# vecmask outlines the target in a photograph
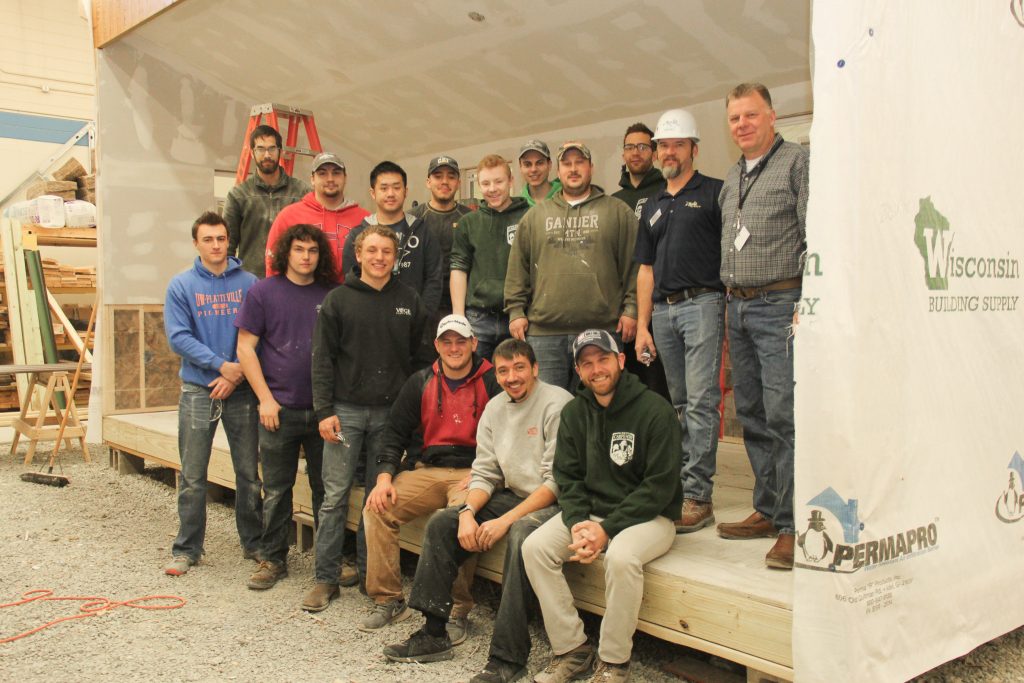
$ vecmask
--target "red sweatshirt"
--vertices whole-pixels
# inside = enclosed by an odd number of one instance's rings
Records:
[[[338,210],[328,210],[317,201],[314,192],[308,192],[301,201],[287,206],[279,212],[272,225],[268,237],[265,260],[267,277],[277,274],[272,265],[274,245],[278,239],[289,227],[299,224],[310,224],[319,227],[324,233],[332,247],[335,264],[336,280],[339,284],[345,279],[342,267],[342,252],[346,237],[353,227],[358,226],[370,213],[351,200],[346,200]]]

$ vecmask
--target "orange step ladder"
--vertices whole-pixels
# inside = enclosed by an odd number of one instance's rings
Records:
[[[248,139],[255,128],[262,123],[263,115],[267,117],[266,123],[282,134],[284,141],[281,159],[281,165],[288,175],[293,175],[293,171],[296,155],[315,156],[323,151],[312,112],[294,107],[272,103],[252,106],[236,173],[236,184],[243,182],[248,175],[252,158]],[[300,124],[304,128],[309,148],[297,147]],[[282,121],[287,122],[286,132],[282,131],[281,125]]]

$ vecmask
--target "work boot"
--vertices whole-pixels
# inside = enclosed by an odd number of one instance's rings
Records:
[[[714,523],[715,519],[713,511],[713,505],[710,501],[706,502],[699,501],[687,498],[683,504],[680,519],[675,521],[676,533],[690,533],[701,529]]]
[[[717,531],[719,536],[726,539],[748,539],[768,537],[774,537],[776,533],[775,525],[770,520],[760,513],[756,511],[742,521],[722,523],[717,526]]]
[[[766,565],[770,568],[788,570],[792,569],[794,561],[794,545],[795,535],[792,533],[780,533],[776,542],[765,557]]]
[[[276,563],[268,561],[261,561],[256,571],[250,577],[247,583],[248,588],[254,590],[265,590],[273,587],[279,579],[285,578],[288,574],[286,563]]]
[[[391,661],[413,663],[425,663],[453,659],[453,646],[447,635],[436,637],[429,635],[425,629],[420,629],[403,642],[398,644],[386,646],[383,651],[386,658]]]
[[[451,616],[446,625],[446,632],[453,646],[461,644],[468,638],[468,617],[457,617]]]
[[[374,611],[370,616],[366,618],[358,628],[364,631],[374,631],[390,624],[399,622],[409,617],[412,613],[408,608],[404,599],[400,599],[389,603],[379,604],[375,604]]]
[[[337,584],[323,583],[318,582],[314,586],[304,597],[301,606],[302,609],[309,612],[319,612],[325,610],[329,605],[330,601],[339,595],[339,590]]]
[[[523,665],[505,661],[499,658],[491,656],[482,671],[470,679],[469,683],[512,683],[521,679],[527,674],[527,669]]]
[[[600,660],[593,676],[589,679],[589,683],[627,683],[630,679],[630,661],[620,664],[612,664]]]
[[[340,567],[339,574],[339,585],[342,587],[349,587],[356,586],[360,581],[357,569],[355,565],[349,562],[343,562]]]
[[[535,683],[562,683],[582,678],[590,672],[595,656],[594,649],[588,641],[576,648],[562,655],[553,656],[544,670],[537,674],[534,678]]]

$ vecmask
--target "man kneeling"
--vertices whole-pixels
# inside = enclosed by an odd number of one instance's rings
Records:
[[[477,431],[477,452],[466,504],[436,512],[428,524],[409,603],[427,617],[424,627],[401,644],[388,646],[383,652],[392,661],[425,662],[451,658],[452,645],[446,634],[446,623],[452,607],[452,588],[459,566],[474,553],[487,551],[507,536],[502,579],[502,595],[496,617],[487,666],[470,683],[506,683],[523,677],[529,654],[528,609],[534,598],[522,564],[521,547],[526,537],[557,512],[555,504],[557,489],[551,469],[561,408],[573,397],[563,389],[539,381],[537,360],[528,342],[512,338],[501,342],[493,354],[495,376],[504,393],[493,398],[484,410]]]
[[[606,608],[600,630],[599,665],[590,680],[605,683],[628,681],[632,643],[644,589],[643,566],[670,550],[676,533],[673,523],[683,499],[678,473],[681,465],[681,428],[672,405],[623,369],[625,359],[613,337],[606,331],[593,329],[582,332],[572,343],[576,369],[585,386],[562,412],[553,467],[561,511],[526,540],[522,551],[526,570],[541,605],[545,627],[554,656],[547,668],[533,679],[539,683],[555,683],[584,677],[595,660],[562,570],[566,561],[593,562],[603,551]]]

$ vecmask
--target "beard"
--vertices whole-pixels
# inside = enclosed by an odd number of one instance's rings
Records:
[[[673,179],[679,176],[681,172],[681,166],[677,164],[670,166],[662,166],[662,174],[665,179]]]

